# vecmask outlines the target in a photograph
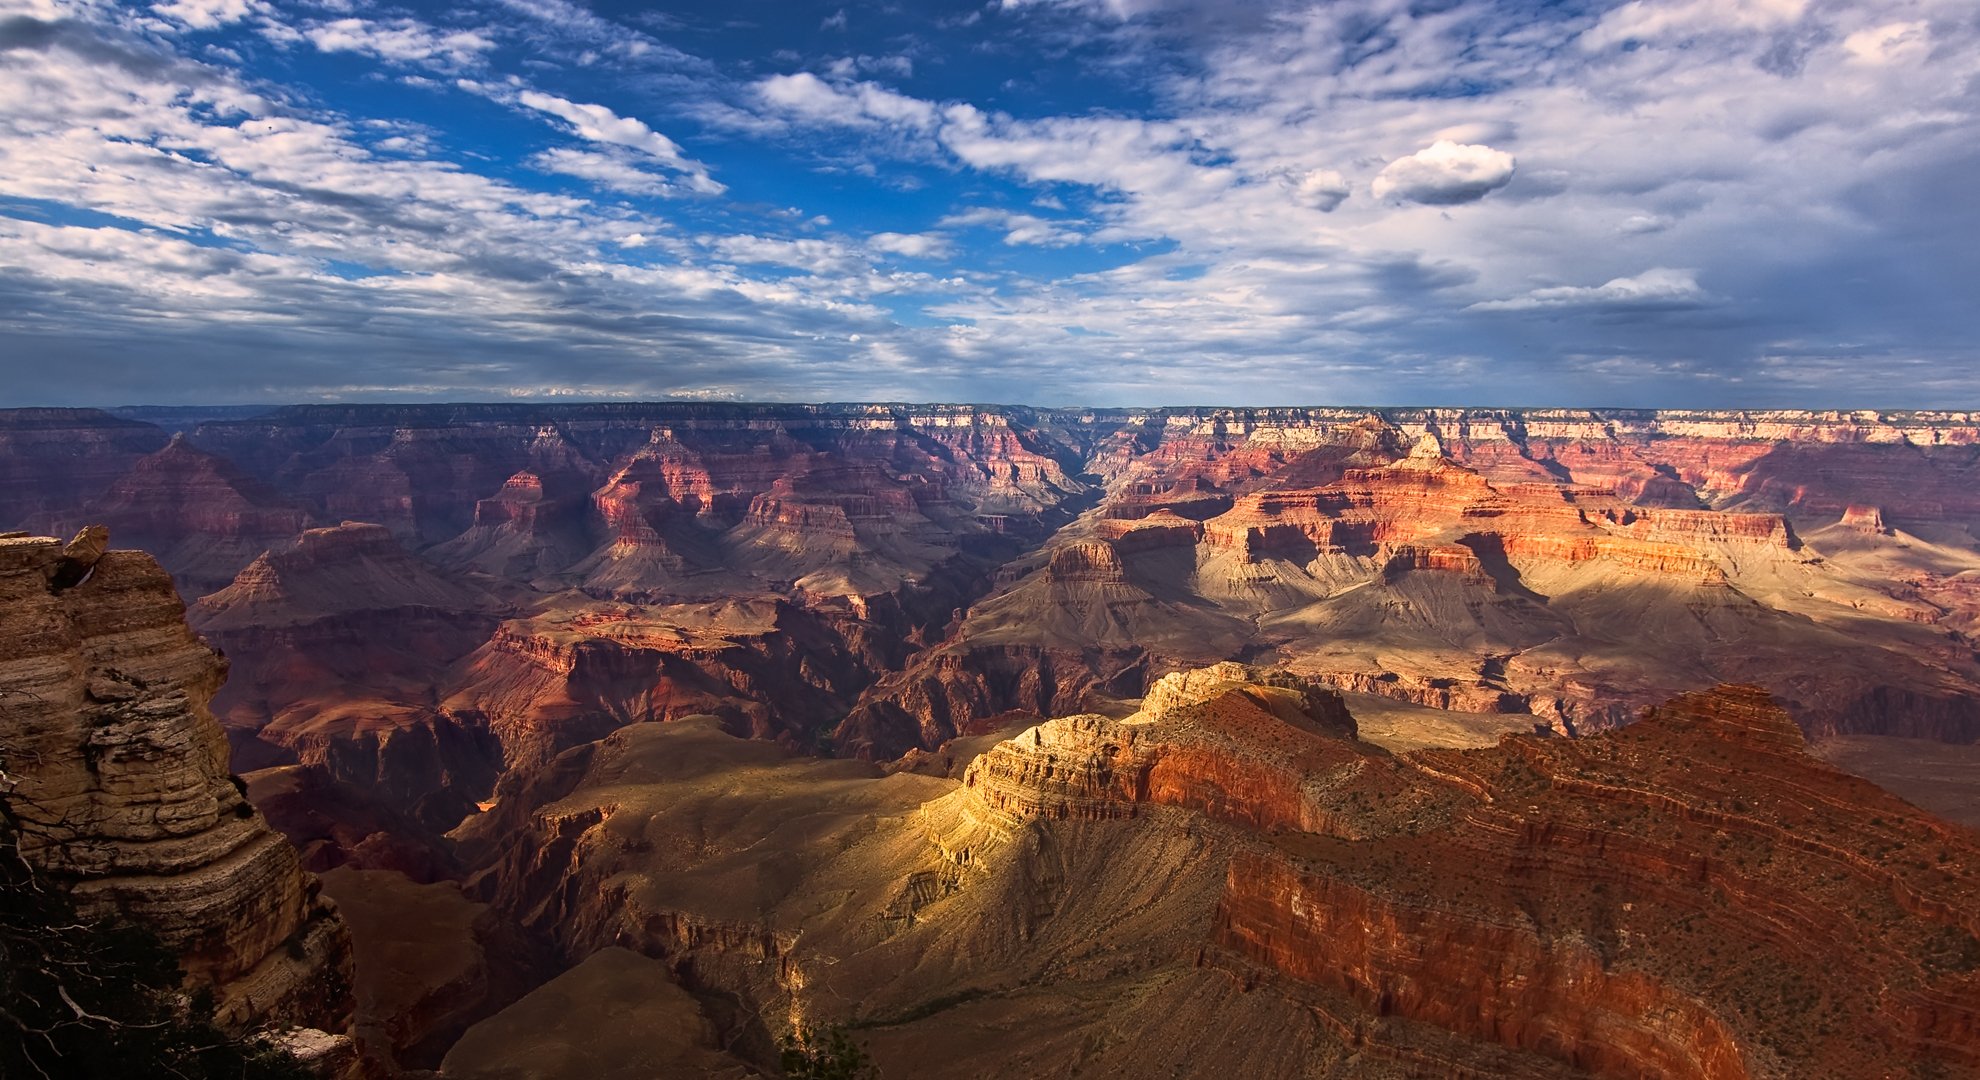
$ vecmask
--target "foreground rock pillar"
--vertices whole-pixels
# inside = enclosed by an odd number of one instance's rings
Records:
[[[43,872],[69,888],[85,916],[127,918],[148,927],[181,959],[191,989],[211,989],[219,1024],[238,1033],[264,1027],[296,1027],[343,1033],[352,1013],[349,933],[313,876],[303,872],[294,849],[249,805],[228,769],[228,742],[207,704],[225,677],[226,663],[190,631],[171,579],[149,555],[86,543],[87,566],[51,537],[0,537],[0,745],[14,786],[4,799],[18,822],[22,853]]]

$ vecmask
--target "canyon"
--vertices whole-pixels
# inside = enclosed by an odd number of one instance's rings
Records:
[[[444,1075],[774,1075],[778,1035],[807,1022],[850,1024],[888,1076],[1237,1074],[1304,1076],[1949,1076],[1980,1068],[1974,748],[1980,725],[1980,414],[1433,409],[1046,409],[969,406],[656,404],[295,406],[158,427],[140,411],[0,410],[0,511],[11,633],[77,652],[45,719],[171,712],[198,763],[163,800],[187,851],[253,850],[271,914],[220,913],[208,922],[276,938],[186,945],[214,983],[350,977],[342,1013],[274,1016],[358,1036],[372,1074],[436,1068]],[[52,590],[63,537],[100,524],[118,546],[74,587]],[[86,883],[138,854],[111,847],[67,872]],[[254,968],[284,938],[308,955],[278,978]],[[666,1035],[634,1046],[612,1034],[631,1023]]]

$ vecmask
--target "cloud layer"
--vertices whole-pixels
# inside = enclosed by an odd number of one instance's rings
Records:
[[[1970,285],[1980,267],[1980,27],[1965,0],[1633,0],[1538,6],[1504,0],[1275,0],[1239,10],[1204,0],[1026,0],[938,13],[742,0],[719,20],[688,4],[621,21],[571,0],[483,0],[403,7],[358,0],[168,0],[148,6],[77,0],[0,0],[0,404],[566,396],[957,399],[1060,403],[1297,402],[1980,406]]]

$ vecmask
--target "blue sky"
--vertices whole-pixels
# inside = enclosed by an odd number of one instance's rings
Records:
[[[482,0],[443,4],[251,0],[0,0],[0,405],[671,397],[764,400],[971,400],[1049,404],[1415,404],[1936,408],[1980,406],[1980,11],[1968,0],[1340,0],[1331,3],[1071,0],[856,4],[745,0],[699,5]]]

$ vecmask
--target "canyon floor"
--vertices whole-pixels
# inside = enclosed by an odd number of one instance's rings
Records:
[[[1961,1076],[1980,1070],[1980,945],[1973,920],[1980,791],[1980,417],[1951,413],[1644,413],[1574,410],[1057,410],[954,406],[296,406],[259,415],[174,416],[182,431],[92,409],[0,411],[0,528],[65,535],[88,523],[155,554],[228,671],[211,704],[253,806],[293,842],[349,926],[358,1032],[373,1070],[481,1077],[775,1075],[776,1037],[800,1023],[848,1024],[888,1076]]]

